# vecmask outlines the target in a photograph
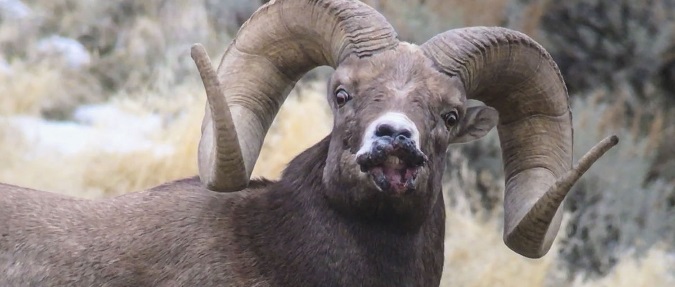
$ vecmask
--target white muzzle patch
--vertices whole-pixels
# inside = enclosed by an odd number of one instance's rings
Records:
[[[367,127],[364,133],[362,144],[356,155],[357,157],[360,155],[371,151],[374,143],[378,138],[376,134],[377,127],[381,125],[389,125],[395,130],[406,130],[410,132],[410,137],[414,142],[417,149],[420,149],[419,137],[420,137],[419,131],[413,121],[409,119],[406,115],[398,112],[388,112],[375,120]]]

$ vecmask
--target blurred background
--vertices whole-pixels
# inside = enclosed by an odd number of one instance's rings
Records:
[[[450,147],[444,186],[447,208],[447,229],[443,286],[675,286],[675,0],[576,0],[560,1],[502,0],[366,0],[368,4],[382,12],[396,28],[402,40],[420,44],[439,32],[458,27],[481,25],[508,27],[524,32],[543,44],[559,65],[569,89],[574,117],[576,159],[602,137],[616,133],[622,140],[582,178],[566,201],[565,220],[552,251],[540,260],[529,260],[513,253],[501,242],[503,182],[498,141],[495,131],[476,143]],[[206,96],[189,53],[190,44],[201,41],[207,48],[215,65],[241,24],[266,0],[129,0],[107,1],[67,0],[0,0],[0,181],[87,198],[109,197],[154,186],[163,182],[197,174],[196,153]],[[319,68],[306,75],[289,96],[266,139],[254,176],[276,178],[291,158],[329,133],[333,121],[324,97],[325,82],[332,69]]]

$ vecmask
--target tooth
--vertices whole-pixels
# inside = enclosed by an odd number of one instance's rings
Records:
[[[386,161],[386,164],[389,165],[393,166],[401,164],[400,163],[400,159],[397,157],[393,156],[389,156]]]

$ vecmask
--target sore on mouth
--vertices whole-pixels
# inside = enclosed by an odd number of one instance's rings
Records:
[[[416,147],[412,141],[403,141],[388,139],[385,138],[374,143],[372,150],[370,152],[362,154],[357,158],[357,162],[360,166],[362,172],[368,173],[381,190],[400,194],[414,191],[415,187],[415,182],[419,169],[427,160],[426,156],[420,151]]]

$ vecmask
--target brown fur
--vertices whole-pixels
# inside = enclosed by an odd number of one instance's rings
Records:
[[[2,286],[251,286],[411,286],[436,286],[440,280],[443,258],[444,210],[440,193],[430,220],[417,233],[385,228],[372,221],[360,221],[338,215],[327,206],[320,193],[323,167],[327,152],[329,137],[295,158],[289,165],[281,182],[253,181],[253,188],[241,193],[217,193],[204,189],[197,178],[183,179],[142,192],[128,194],[109,200],[88,201],[72,199],[49,193],[4,185],[0,205],[4,214],[11,214],[0,222],[0,282]]]
[[[206,190],[197,178],[184,179],[141,192],[105,200],[85,201],[13,186],[0,185],[0,271],[0,286],[32,285],[49,286],[91,285],[98,286],[438,286],[443,263],[444,211],[441,183],[447,146],[451,143],[481,136],[496,124],[496,112],[490,108],[466,108],[464,92],[453,79],[436,71],[429,60],[414,46],[402,44],[396,49],[363,59],[349,58],[338,68],[329,86],[328,98],[335,115],[335,125],[331,135],[299,155],[288,166],[278,182],[254,180],[246,190],[232,193],[219,193]],[[409,117],[420,131],[420,150],[429,158],[421,168],[412,193],[392,194],[380,190],[359,169],[354,155],[362,144],[365,127],[386,111],[397,111]],[[339,109],[333,97],[336,86],[347,88],[354,98]],[[448,128],[440,114],[455,108],[464,122]]]

